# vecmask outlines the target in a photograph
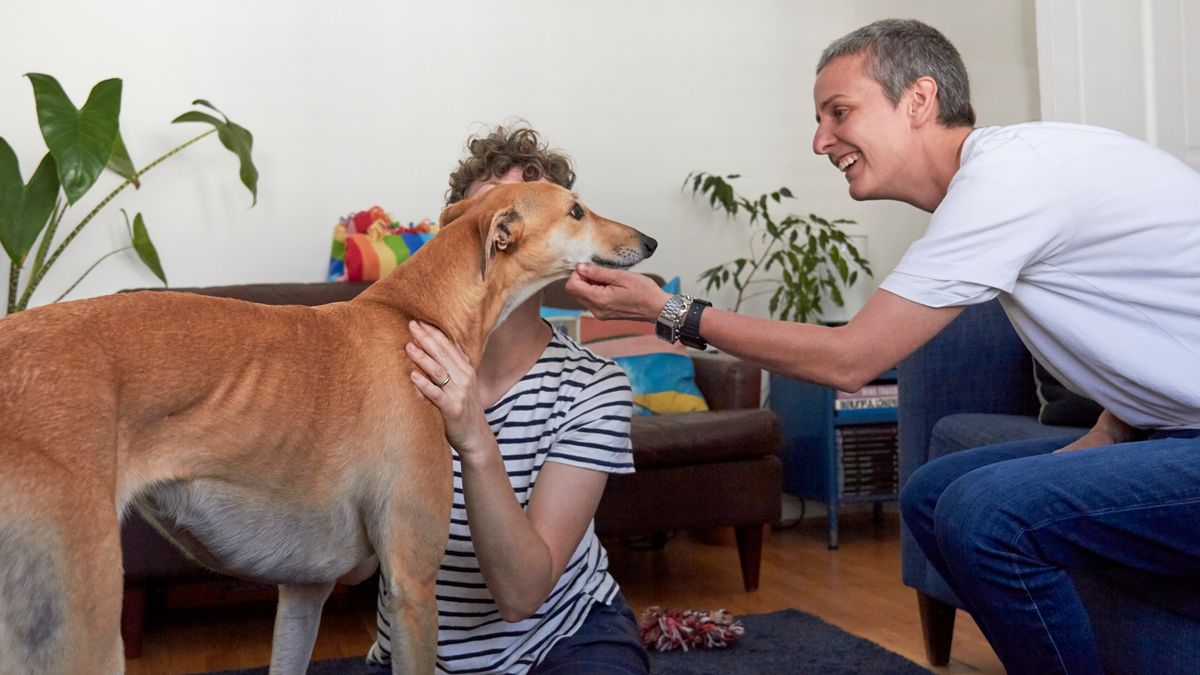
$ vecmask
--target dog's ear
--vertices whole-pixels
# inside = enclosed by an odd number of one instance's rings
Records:
[[[506,250],[512,246],[520,236],[523,224],[519,211],[512,205],[495,212],[490,220],[480,219],[479,225],[482,245],[482,261],[481,274],[485,279],[498,251]]]
[[[445,207],[439,216],[439,220],[438,224],[439,228],[448,225],[468,210],[475,200],[473,196],[472,198],[465,198],[458,201]]]

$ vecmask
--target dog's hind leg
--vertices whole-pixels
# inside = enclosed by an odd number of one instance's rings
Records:
[[[307,670],[312,654],[320,622],[323,605],[334,588],[334,582],[309,584],[285,585],[279,586],[279,596],[273,636],[272,656],[269,671],[270,675],[303,675]]]
[[[0,527],[0,646],[0,675],[14,675],[27,672],[52,672],[65,668],[60,652],[68,639],[66,627],[67,601],[60,593],[63,572],[58,563],[56,546],[50,545],[46,533],[32,523],[15,523],[11,513],[5,512]]]
[[[9,475],[0,481],[0,517],[0,675],[99,673],[106,675],[124,672],[124,658],[119,630],[122,592],[122,571],[118,523],[111,497],[100,500],[83,498],[87,491],[75,492],[73,488],[20,485],[22,478]]]

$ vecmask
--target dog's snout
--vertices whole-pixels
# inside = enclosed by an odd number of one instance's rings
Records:
[[[644,235],[643,240],[643,246],[645,250],[645,256],[648,257],[654,253],[659,243],[653,238]]]

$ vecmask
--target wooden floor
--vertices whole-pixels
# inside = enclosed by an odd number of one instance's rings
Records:
[[[697,609],[725,608],[738,615],[793,608],[812,613],[850,632],[873,641],[920,664],[926,665],[914,591],[900,584],[899,527],[895,514],[886,514],[879,524],[868,514],[843,517],[840,550],[829,551],[825,544],[823,520],[807,520],[791,528],[769,532],[764,546],[760,590],[750,593],[743,591],[732,531],[677,535],[659,551],[640,551],[609,543],[611,569],[634,610],[639,613],[649,605]],[[260,666],[268,663],[274,610],[270,605],[217,610],[177,610],[148,617],[143,658],[126,662],[129,675],[163,675]],[[363,655],[373,639],[374,608],[370,592],[335,597],[326,608],[314,656],[318,659]],[[950,665],[934,672],[1003,674],[1004,670],[968,615],[959,611]]]

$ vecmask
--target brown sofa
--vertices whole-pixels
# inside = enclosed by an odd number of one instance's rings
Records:
[[[611,477],[596,516],[596,530],[602,536],[657,535],[676,530],[734,526],[746,591],[757,589],[763,527],[781,518],[781,467],[778,455],[780,440],[777,420],[771,411],[760,409],[760,370],[733,358],[695,354],[696,380],[713,412],[634,418],[631,432],[637,473]],[[139,656],[147,600],[161,600],[169,592],[172,606],[219,604],[246,598],[270,598],[274,589],[222,577],[199,566],[168,543],[136,513],[129,514],[122,528],[126,591],[122,628],[128,657]],[[262,303],[315,305],[347,300],[358,294],[367,284],[265,284],[177,289]],[[562,292],[561,283],[551,288],[547,305],[569,306],[574,302]]]

